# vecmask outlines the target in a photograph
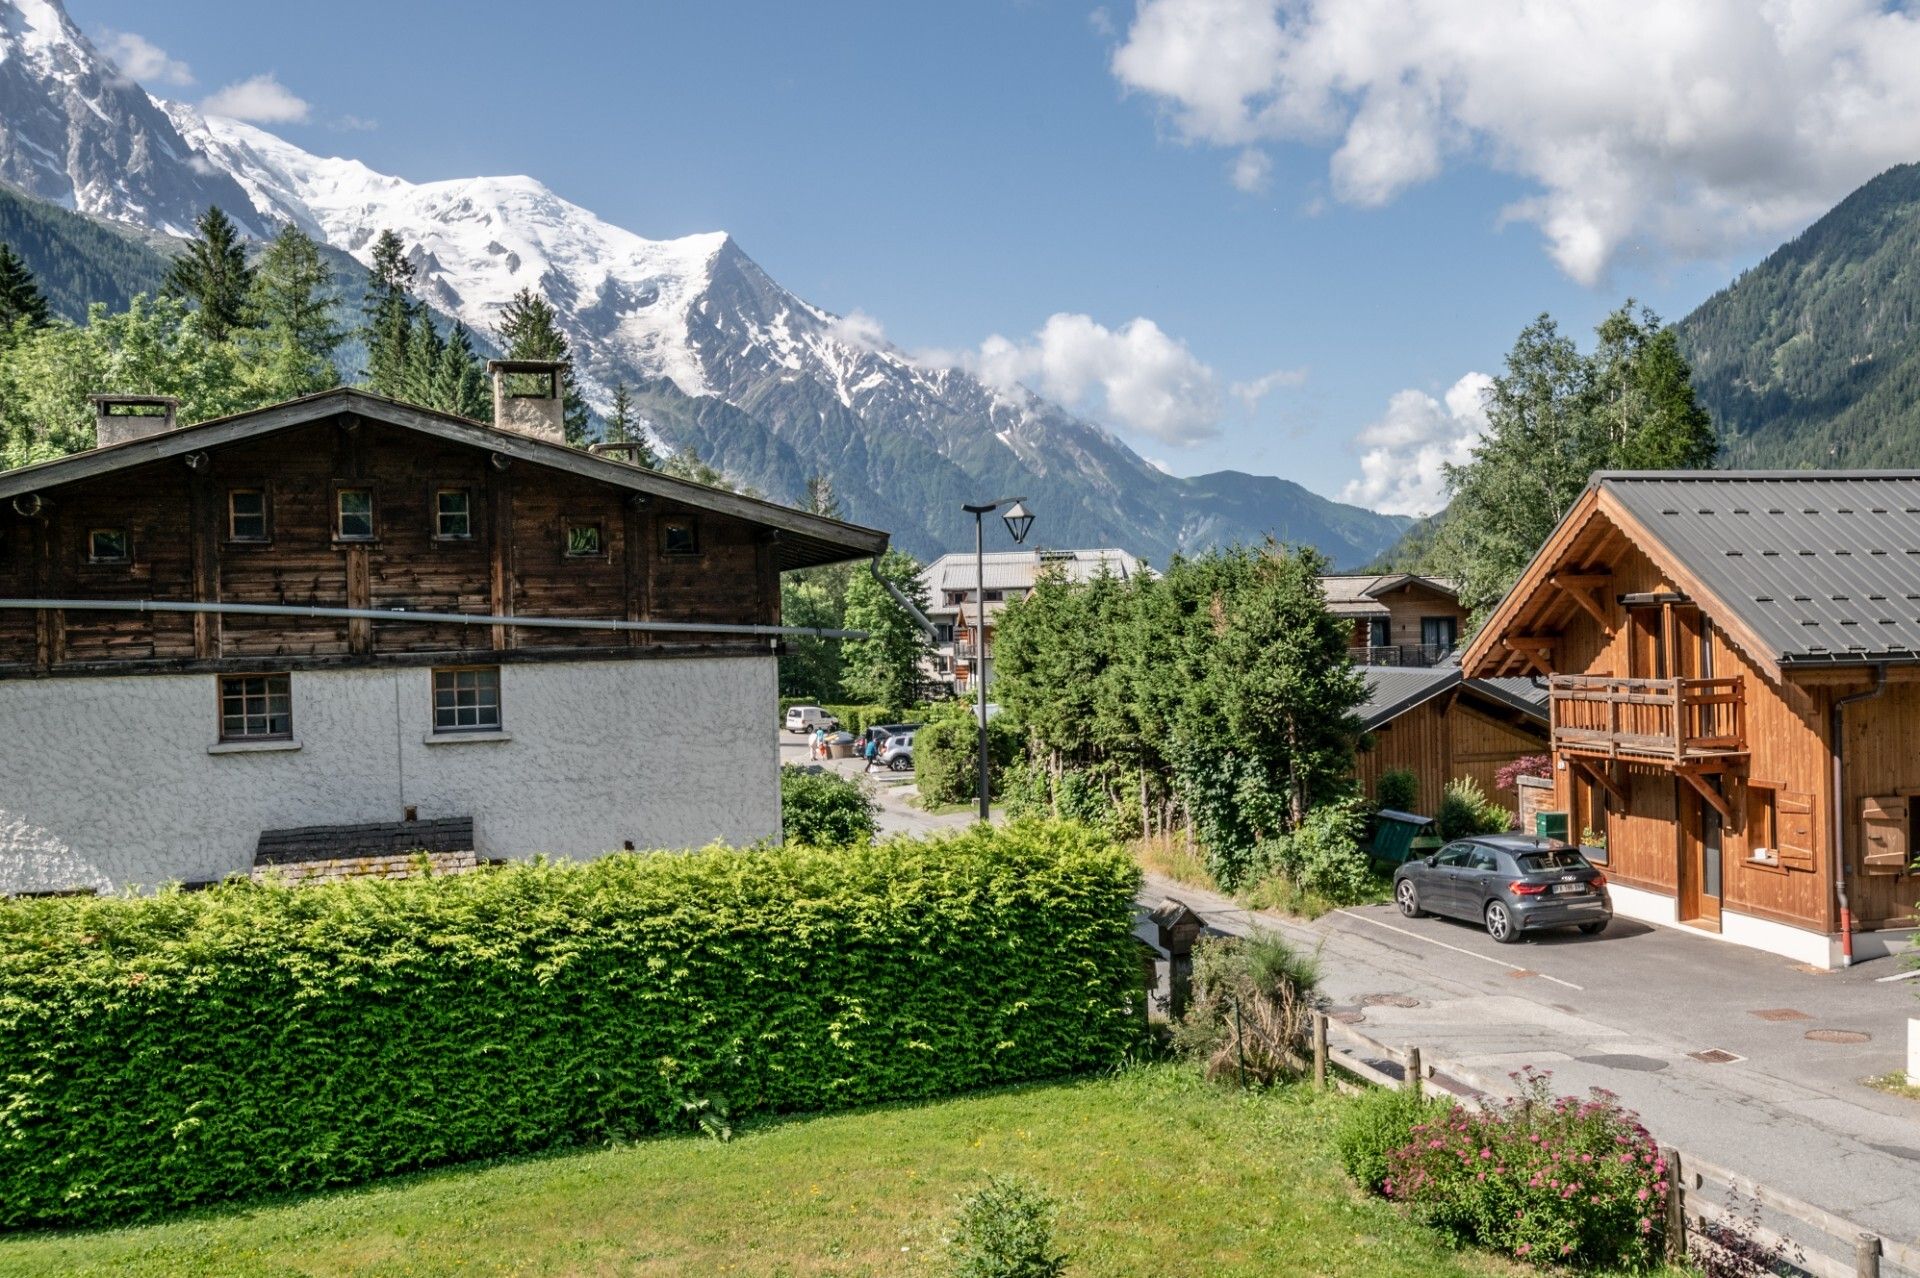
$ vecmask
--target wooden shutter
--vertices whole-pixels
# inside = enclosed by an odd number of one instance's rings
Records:
[[[1781,866],[1788,869],[1810,872],[1815,869],[1814,851],[1815,847],[1812,795],[1806,792],[1777,791],[1777,821],[1778,859]]]
[[[1864,871],[1868,874],[1897,875],[1903,872],[1910,858],[1909,811],[1906,797],[1866,797],[1862,802],[1862,842]]]

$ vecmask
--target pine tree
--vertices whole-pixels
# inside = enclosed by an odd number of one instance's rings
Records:
[[[441,407],[433,401],[444,350],[444,344],[429,316],[422,314],[413,323],[409,332],[399,392],[395,397],[407,402],[433,408]]]
[[[48,304],[33,275],[23,260],[14,253],[10,245],[0,243],[0,340],[4,340],[17,325],[24,324],[29,329],[40,329],[48,324]]]
[[[290,224],[277,233],[257,263],[248,303],[250,315],[257,327],[234,334],[247,355],[249,382],[267,402],[314,393],[337,385],[340,378],[332,360],[345,335],[336,325],[333,272],[313,239]]]
[[[374,393],[394,398],[403,397],[410,340],[418,306],[411,295],[415,274],[402,240],[389,228],[376,239],[372,257],[371,276],[363,305],[362,336],[367,349],[366,384]]]
[[[168,293],[193,302],[199,307],[201,329],[212,341],[222,341],[235,329],[249,323],[247,309],[254,273],[247,263],[245,249],[237,227],[218,206],[210,206],[195,224],[198,233],[172,265],[165,287]]]
[[[635,462],[652,469],[660,469],[660,461],[648,444],[643,424],[634,410],[631,392],[624,380],[618,380],[614,386],[611,412],[605,423],[604,436],[607,442],[635,445]]]
[[[427,402],[429,407],[475,420],[486,421],[491,419],[492,403],[484,370],[473,348],[469,334],[463,325],[456,323],[442,345],[438,363],[431,385],[431,397]]]
[[[555,311],[543,298],[529,289],[522,289],[510,301],[503,314],[497,340],[508,359],[559,361],[563,366],[561,376],[566,442],[583,448],[589,437],[591,413],[578,389],[568,340],[559,327]]]

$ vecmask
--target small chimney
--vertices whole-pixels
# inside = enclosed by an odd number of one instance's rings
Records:
[[[557,361],[523,360],[490,360],[487,366],[493,384],[494,427],[558,444],[565,444],[564,409],[562,394],[562,363]]]
[[[175,427],[178,400],[174,397],[100,394],[89,397],[96,411],[96,447],[106,447],[166,432]]]

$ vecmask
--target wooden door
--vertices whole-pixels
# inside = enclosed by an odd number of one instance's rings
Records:
[[[1668,650],[1665,608],[1660,605],[1636,605],[1628,608],[1628,678],[1668,678]]]
[[[1678,918],[1682,922],[1716,932],[1720,929],[1724,866],[1724,827],[1720,814],[1685,781],[1676,779],[1678,805],[1681,818],[1678,824]],[[1719,786],[1720,777],[1705,777],[1707,784]]]

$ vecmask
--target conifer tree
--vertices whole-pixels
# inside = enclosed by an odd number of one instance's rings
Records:
[[[211,206],[196,222],[197,235],[173,263],[165,285],[166,292],[197,304],[202,332],[212,341],[223,341],[235,329],[248,323],[247,308],[254,277],[237,227],[218,206]]]
[[[48,320],[48,305],[32,273],[23,260],[14,253],[10,245],[0,243],[0,340],[4,340],[18,324],[24,323],[29,330],[45,327]]]
[[[561,378],[566,441],[581,448],[588,441],[591,413],[578,389],[568,340],[558,325],[556,313],[548,302],[530,289],[521,289],[510,301],[503,314],[497,338],[508,359],[558,361],[563,365]]]
[[[491,419],[492,403],[484,370],[473,348],[469,334],[463,325],[456,323],[442,345],[427,404],[436,409],[475,420],[486,421]]]
[[[266,402],[314,393],[338,385],[339,375],[332,360],[345,335],[336,323],[336,301],[332,293],[334,276],[313,239],[291,223],[275,234],[256,266],[248,304],[249,316],[257,327],[239,331],[235,337],[247,355],[249,383]]]
[[[636,460],[638,464],[654,469],[660,469],[660,461],[648,444],[643,426],[634,409],[631,392],[624,380],[618,380],[614,386],[611,411],[605,423],[604,436],[608,442],[636,445]]]
[[[420,314],[410,327],[403,366],[401,383],[396,398],[431,408],[442,407],[433,400],[445,346],[429,315]]]
[[[372,256],[371,275],[363,307],[362,336],[367,349],[366,384],[377,394],[400,398],[406,388],[406,375],[410,338],[418,307],[412,295],[415,270],[398,235],[388,228],[376,240]]]

